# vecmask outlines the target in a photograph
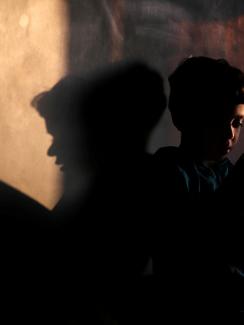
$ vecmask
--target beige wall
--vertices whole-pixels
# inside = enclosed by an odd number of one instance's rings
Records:
[[[57,167],[53,158],[49,158],[46,153],[52,137],[46,134],[44,122],[30,104],[33,96],[53,85],[66,71],[67,15],[65,2],[61,0],[1,0],[0,5],[0,114],[0,179],[29,195],[47,207],[52,208],[60,196],[60,186],[61,174]]]
[[[204,55],[227,58],[231,63],[243,68],[244,28],[244,6],[231,4],[227,6],[229,2],[219,2],[219,8],[213,6],[215,2],[191,0],[188,4],[175,0],[147,0],[141,1],[119,0],[0,0],[0,154],[0,179],[17,188],[51,209],[60,197],[61,174],[55,163],[55,158],[48,157],[46,153],[52,138],[46,133],[44,122],[30,105],[33,96],[53,86],[67,72],[83,72],[122,58],[136,58],[143,59],[154,66],[166,77],[175,67],[181,59],[190,55]],[[179,143],[179,136],[172,124],[167,112],[152,135],[149,148],[152,153],[160,146]],[[240,145],[232,155],[234,161],[243,151],[244,138],[243,133]],[[194,9],[194,3],[205,8],[203,13]],[[211,19],[208,12],[216,14],[218,19]],[[211,4],[212,9],[205,4]]]

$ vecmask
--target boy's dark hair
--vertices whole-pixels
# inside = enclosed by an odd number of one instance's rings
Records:
[[[194,123],[198,127],[207,123],[214,122],[222,117],[226,117],[231,114],[235,106],[244,102],[244,75],[241,70],[232,66],[225,59],[215,59],[201,56],[189,58],[184,60],[169,77],[170,88],[169,107],[174,125],[181,131],[194,127]]]

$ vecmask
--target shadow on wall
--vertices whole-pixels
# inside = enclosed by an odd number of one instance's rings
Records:
[[[88,2],[71,0],[69,4],[70,36],[68,66],[72,73],[102,66],[112,60],[125,59],[139,59],[149,63],[166,77],[172,72],[180,61],[190,55],[203,55],[217,58],[224,57],[233,65],[244,69],[242,56],[244,45],[243,37],[244,23],[244,3],[238,0],[228,1],[174,0],[170,1],[162,0],[148,0],[135,2],[130,0],[107,0]],[[150,142],[149,151],[154,152],[159,147],[166,145],[176,145],[179,140],[178,134],[172,123],[168,112],[157,126]],[[236,151],[235,158],[241,153]]]
[[[122,170],[122,162],[131,161],[137,153],[145,152],[145,148],[151,131],[164,111],[166,104],[163,81],[159,73],[142,62],[122,62],[108,66],[92,74],[70,75],[59,81],[50,91],[42,93],[35,97],[32,104],[45,119],[47,130],[53,137],[53,143],[48,150],[48,156],[56,156],[56,162],[64,172],[64,197],[67,202],[82,198],[87,192],[98,173],[105,168],[114,169],[120,162]]]

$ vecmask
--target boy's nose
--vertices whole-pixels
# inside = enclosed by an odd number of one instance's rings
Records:
[[[227,125],[225,130],[226,130],[227,139],[229,140],[233,140],[235,137],[235,128],[231,125],[233,124],[229,124],[228,127]]]

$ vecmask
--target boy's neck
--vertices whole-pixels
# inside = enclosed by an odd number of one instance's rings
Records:
[[[221,161],[227,157],[222,157],[218,159],[216,159],[212,157],[210,157],[208,153],[203,151],[200,147],[198,142],[191,138],[189,142],[187,138],[182,137],[181,140],[180,146],[179,147],[182,152],[190,158],[196,161],[198,161],[209,167]]]

